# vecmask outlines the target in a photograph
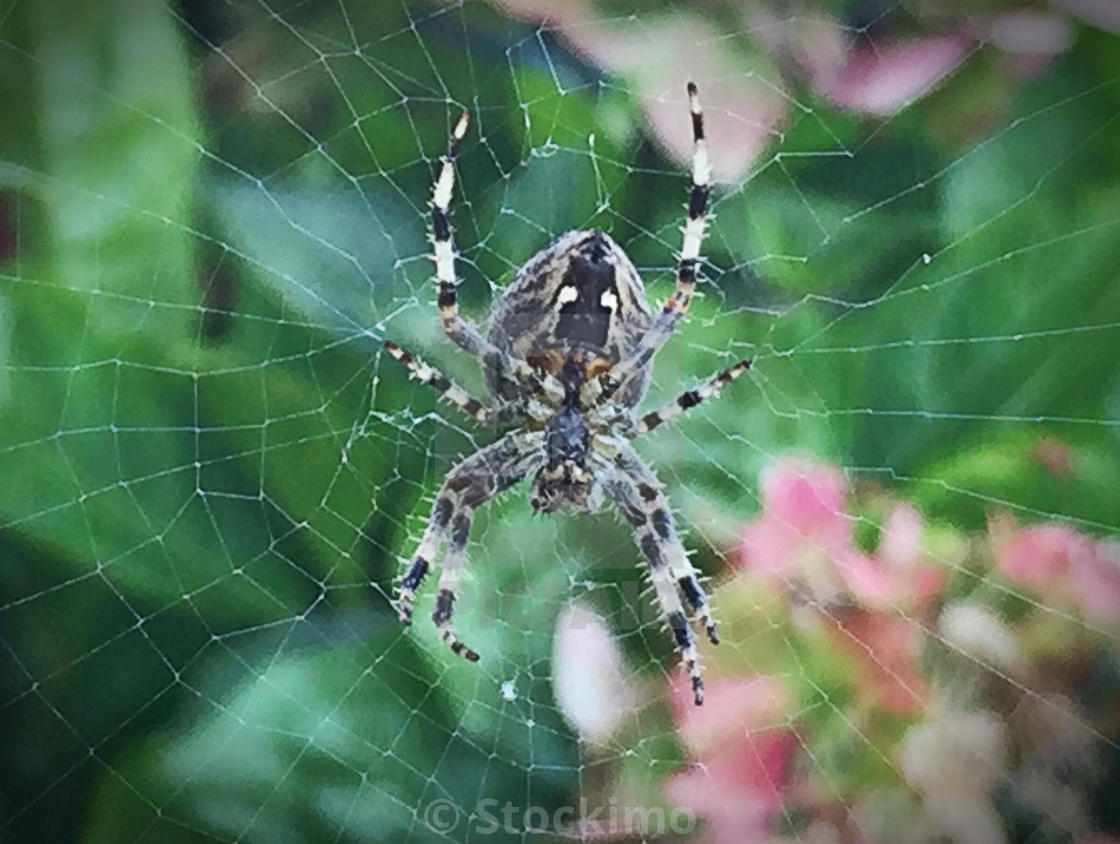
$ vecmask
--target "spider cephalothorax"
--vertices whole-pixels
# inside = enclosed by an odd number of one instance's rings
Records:
[[[559,412],[548,424],[545,430],[546,465],[537,471],[532,483],[530,501],[534,509],[551,513],[567,502],[589,512],[596,508],[597,501],[592,496],[593,475],[588,466],[591,437],[590,431],[580,411],[573,405]]]
[[[460,641],[450,625],[458,575],[463,566],[474,508],[531,474],[530,502],[537,511],[552,512],[566,504],[590,513],[607,497],[631,525],[648,564],[658,600],[691,676],[696,704],[703,702],[703,682],[688,613],[697,614],[713,644],[719,640],[706,595],[677,532],[669,505],[654,474],[628,442],[710,397],[749,368],[749,361],[739,362],[656,411],[636,419],[633,410],[647,391],[653,357],[684,317],[693,295],[706,219],[709,172],[699,100],[694,84],[688,87],[694,142],[691,192],[675,291],[655,316],[649,307],[640,277],[626,253],[600,230],[574,231],[561,235],[524,265],[494,305],[485,335],[458,314],[451,230],[447,216],[454,180],[453,164],[469,120],[465,112],[455,126],[433,194],[434,253],[440,314],[447,336],[481,361],[495,406],[487,408],[439,372],[388,341],[388,352],[407,366],[411,376],[436,388],[448,400],[484,424],[516,426],[492,444],[467,457],[450,471],[435,500],[429,521],[398,592],[401,621],[411,622],[414,594],[446,541],[433,619],[452,650],[474,661],[479,656]]]

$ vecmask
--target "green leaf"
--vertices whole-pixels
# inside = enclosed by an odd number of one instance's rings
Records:
[[[541,806],[563,805],[576,760],[557,756],[550,729],[526,721],[524,709],[473,695],[462,702],[466,712],[448,707],[413,670],[418,655],[406,645],[394,620],[342,615],[309,639],[306,626],[270,637],[263,634],[233,655],[218,652],[185,681],[200,694],[182,728],[153,737],[118,754],[97,787],[83,842],[134,840],[146,835],[165,841],[190,841],[201,834],[227,839],[239,836],[278,842],[334,840],[341,832],[345,841],[425,840],[436,835],[425,826],[425,808],[435,800],[449,801],[460,813],[460,834],[479,819],[466,817],[487,799],[501,806],[518,794]],[[335,644],[325,649],[315,644],[319,634]],[[537,749],[532,758],[516,747]]]
[[[22,164],[22,197],[32,209],[33,224],[15,276],[4,276],[11,325],[11,382],[0,400],[0,471],[9,481],[0,487],[0,511],[8,528],[66,564],[67,570],[45,569],[21,586],[31,595],[66,579],[95,573],[152,611],[190,595],[214,623],[235,607],[242,617],[286,616],[309,601],[307,579],[283,575],[268,585],[236,576],[231,545],[266,553],[269,539],[260,523],[250,528],[220,500],[210,499],[200,482],[203,421],[199,418],[191,316],[198,304],[193,253],[198,240],[191,227],[192,177],[198,154],[191,85],[179,36],[166,8],[121,0],[110,8],[51,4],[18,10],[31,72],[24,74],[39,140]],[[228,476],[228,465],[208,467]]]

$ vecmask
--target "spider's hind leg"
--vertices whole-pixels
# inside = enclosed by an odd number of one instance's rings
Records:
[[[452,651],[471,661],[478,661],[479,655],[460,640],[451,624],[452,615],[460,571],[465,567],[466,559],[465,552],[473,517],[473,507],[463,503],[456,511],[451,528],[451,536],[448,550],[443,562],[443,569],[439,581],[435,609],[431,617],[442,638],[450,647]]]
[[[411,624],[415,594],[426,575],[439,549],[453,509],[452,499],[442,490],[437,497],[420,543],[409,567],[398,589],[398,617],[403,624]]]

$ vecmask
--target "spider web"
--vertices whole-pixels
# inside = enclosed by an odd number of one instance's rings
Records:
[[[715,714],[727,716],[719,682],[772,678],[795,699],[739,736],[788,738],[793,762],[773,768],[752,744],[776,836],[815,842],[829,830],[892,841],[893,819],[937,797],[901,751],[900,735],[962,698],[1007,723],[1030,717],[1080,737],[1087,801],[1116,781],[1116,619],[1082,614],[1060,593],[1025,587],[979,561],[999,525],[1058,524],[1102,544],[1120,538],[1116,267],[1120,77],[1114,38],[1047,6],[1033,10],[1074,35],[1048,62],[1014,56],[997,29],[970,31],[934,93],[915,89],[906,108],[843,108],[787,61],[795,38],[830,29],[884,61],[934,22],[903,4],[837,12],[755,19],[718,4],[614,4],[583,16],[558,5],[552,21],[518,3],[187,2],[165,6],[117,1],[102,9],[11,2],[0,9],[5,116],[0,173],[0,526],[0,705],[9,726],[0,826],[8,840],[235,841],[641,840],[611,810],[675,806],[667,781],[698,771],[728,806],[741,799],[667,700],[680,671],[630,531],[613,515],[533,517],[523,494],[505,495],[477,512],[455,623],[483,660],[472,666],[449,654],[428,622],[435,577],[422,589],[413,628],[397,624],[392,590],[422,532],[434,491],[451,464],[493,439],[407,377],[380,345],[391,337],[483,395],[478,368],[443,338],[435,311],[426,204],[447,134],[462,107],[473,112],[453,198],[462,309],[477,321],[522,262],[566,229],[604,228],[632,255],[655,302],[671,292],[688,179],[686,73],[702,84],[716,175],[702,292],[686,325],[657,358],[648,408],[743,357],[754,358],[750,375],[637,445],[659,474],[724,628],[721,646],[703,651]],[[931,609],[895,595],[880,615],[916,641],[937,689],[918,688],[908,670],[792,568],[769,590],[743,563],[742,538],[763,509],[765,471],[792,452],[839,468],[849,489],[844,517],[869,554],[889,536],[888,502],[912,501],[926,524],[924,559],[947,581],[944,601],[984,600],[1009,622],[1031,616],[1033,635],[1057,642],[1028,672],[953,637]],[[1009,840],[1073,840],[1117,819],[1041,799]],[[960,747],[946,763],[987,772],[1004,820],[1015,815],[1015,777],[981,744]],[[857,664],[903,691],[898,712],[869,712],[843,672]],[[599,739],[566,696],[606,696],[623,711]],[[675,833],[728,840],[694,800]],[[513,820],[495,833],[487,825],[509,803]],[[774,779],[780,768],[814,796]],[[832,806],[827,824],[805,806]]]

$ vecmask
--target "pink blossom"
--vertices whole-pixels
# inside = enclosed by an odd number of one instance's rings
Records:
[[[878,115],[890,115],[927,93],[956,68],[973,48],[970,39],[961,34],[949,34],[878,46],[860,46],[852,50],[844,64],[832,73],[816,72],[814,82],[823,94],[841,107]]]
[[[1071,528],[1056,524],[1040,524],[1020,528],[1009,526],[1005,520],[994,521],[991,530],[997,567],[1009,578],[1038,592],[1056,590],[1065,591],[1071,558],[1087,540]]]
[[[743,567],[789,587],[794,581],[805,584],[816,602],[831,604],[844,590],[866,606],[880,608],[916,607],[937,593],[943,584],[942,573],[922,550],[923,521],[919,512],[909,504],[895,504],[884,524],[878,549],[872,557],[857,549],[852,538],[852,518],[846,514],[847,483],[837,468],[799,458],[783,458],[768,466],[762,474],[762,514],[743,531],[740,551]]]
[[[880,116],[890,116],[938,87],[982,45],[990,43],[1011,59],[1009,66],[1015,76],[1030,76],[1042,70],[1053,58],[1068,49],[1075,37],[1071,20],[1062,12],[1043,9],[1012,9],[995,13],[966,12],[953,16],[940,16],[940,30],[912,36],[870,38],[864,33],[856,33],[822,11],[812,16],[789,16],[767,4],[749,4],[744,11],[745,20],[754,39],[774,53],[787,55],[806,75],[816,90],[837,105],[853,111]],[[1120,7],[1104,0],[1056,0],[1054,5],[1063,6],[1089,22],[1108,28],[1120,26],[1120,12],[1103,10]]]
[[[747,736],[724,753],[671,777],[664,786],[665,796],[675,807],[687,808],[707,821],[707,839],[715,844],[736,844],[740,842],[769,840],[774,816],[783,804],[783,791],[789,785],[791,762],[798,742],[791,730],[771,730]]]
[[[923,96],[955,70],[975,48],[974,37],[958,24],[944,32],[915,38],[875,41],[853,34],[849,28],[821,12],[812,16],[789,16],[764,4],[749,4],[744,7],[745,21],[753,38],[772,52],[785,55],[802,70],[817,91],[840,107],[875,115],[890,115]]]
[[[833,637],[836,647],[854,662],[861,674],[856,689],[873,697],[877,704],[894,714],[907,715],[923,711],[929,698],[929,684],[919,667],[917,658],[924,642],[924,629],[905,617],[886,613],[857,610],[839,614]]]
[[[679,734],[685,746],[695,758],[704,758],[747,736],[751,730],[781,723],[794,704],[792,695],[786,684],[778,678],[764,675],[742,678],[719,679],[708,685],[704,707],[696,707],[690,681],[686,674],[680,673],[670,681],[669,694]]]
[[[763,510],[769,516],[777,520],[802,537],[815,539],[828,546],[846,543],[850,532],[850,526],[845,510],[848,486],[844,477],[835,467],[797,458],[787,458],[771,464],[763,472],[761,480]]]
[[[708,821],[709,839],[715,843],[763,840],[782,801],[783,789],[790,784],[790,766],[798,741],[791,728],[784,725],[794,705],[793,694],[779,678],[764,675],[711,681],[704,707],[694,707],[688,679],[682,675],[670,682],[669,692],[678,731],[688,752],[698,762],[670,778],[665,785],[665,797],[677,807],[687,808]]]
[[[1114,543],[1096,541],[1062,524],[1042,524],[1019,527],[1006,518],[993,520],[990,533],[997,568],[1010,579],[1045,597],[1048,602],[1064,603],[1077,607],[1088,616],[1102,620],[1120,620],[1120,546]]]
[[[804,579],[817,600],[829,602],[842,587],[831,560],[849,552],[851,528],[845,509],[847,486],[843,475],[834,467],[799,458],[783,458],[769,465],[762,473],[762,515],[746,527],[741,541],[741,559],[744,567],[768,579],[785,581],[794,576]]]
[[[1086,615],[1104,621],[1115,621],[1120,619],[1120,544],[1113,542],[1095,542],[1090,545],[1085,554],[1077,557],[1072,561],[1071,574],[1073,584],[1080,598],[1082,608]]]
[[[920,545],[925,526],[920,514],[911,504],[901,503],[895,505],[882,528],[879,545],[874,555],[869,556],[850,548],[837,558],[837,564],[850,592],[865,606],[883,609],[911,608],[920,606],[939,592],[944,584],[943,572],[933,563]]]

